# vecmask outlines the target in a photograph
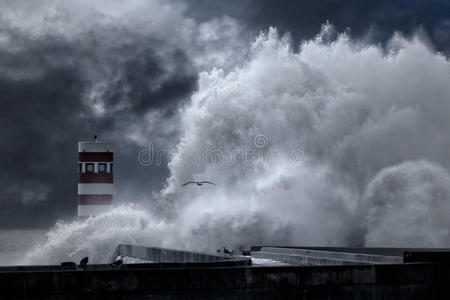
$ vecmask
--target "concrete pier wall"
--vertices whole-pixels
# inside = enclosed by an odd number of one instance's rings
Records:
[[[119,255],[130,256],[143,258],[148,259],[155,262],[178,262],[182,263],[197,262],[212,262],[220,260],[228,260],[229,257],[215,255],[215,254],[191,251],[187,251],[163,248],[155,247],[150,247],[131,245],[127,245],[121,244],[117,246],[116,254]]]
[[[398,264],[403,263],[403,256],[391,256],[370,254],[343,252],[337,252],[321,250],[302,249],[290,248],[266,247],[261,247],[258,251],[254,251],[251,253],[252,257],[260,258],[271,259],[294,265],[338,265],[361,264]]]
[[[181,263],[186,264],[197,263],[215,263],[216,266],[222,265],[233,266],[247,266],[251,265],[251,260],[249,257],[237,256],[223,255],[205,252],[189,251],[155,247],[150,247],[131,245],[127,245],[119,244],[112,258],[113,261],[118,255],[145,259],[157,263]]]
[[[0,287],[3,297],[22,297],[26,300],[32,296],[56,296],[51,299],[63,299],[65,295],[92,295],[99,299],[113,295],[177,295],[206,297],[210,298],[237,295],[243,295],[250,298],[255,297],[259,299],[273,299],[274,297],[312,299],[430,299],[433,292],[433,265],[429,263],[395,265],[333,266],[301,267],[228,267],[186,268],[166,267],[151,268],[91,270],[20,272],[0,272]]]
[[[405,263],[386,264],[387,260],[377,257],[370,258],[378,263],[307,266],[252,266],[249,257],[218,255],[207,253],[135,246],[120,245],[115,254],[144,257],[159,263],[140,264],[104,265],[89,265],[84,269],[74,267],[42,266],[0,267],[0,299],[146,299],[150,298],[155,299],[368,299],[450,299],[450,286],[447,282],[450,277],[450,252],[405,252]],[[333,259],[349,259],[353,257],[342,251],[334,257],[328,253],[315,253]],[[268,248],[264,251],[282,255],[297,255],[297,252]],[[302,252],[302,255],[312,255],[312,252]],[[252,249],[252,255],[259,251]]]

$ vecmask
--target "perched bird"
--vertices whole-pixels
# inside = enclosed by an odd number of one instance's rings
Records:
[[[217,254],[220,254],[221,253],[221,249],[219,248],[216,250]]]
[[[123,262],[121,259],[119,259],[115,261],[112,263],[112,266],[118,266],[124,263]]]
[[[224,247],[223,246],[223,250],[224,254],[228,254],[232,255],[233,253],[233,252]]]
[[[216,185],[215,183],[208,181],[191,181],[187,182],[181,185],[184,186],[185,186],[189,184],[197,184],[197,186],[202,186],[204,184],[209,184]]]
[[[79,264],[79,268],[86,269],[87,265],[89,260],[88,257],[84,257],[80,262]]]
[[[96,135],[94,135],[94,142],[97,143],[98,136]]]

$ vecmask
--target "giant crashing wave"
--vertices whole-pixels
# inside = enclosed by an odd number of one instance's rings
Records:
[[[92,262],[107,262],[117,243],[125,243],[204,250],[211,250],[224,245],[263,244],[342,246],[390,246],[439,247],[450,246],[450,183],[448,151],[450,147],[450,117],[450,62],[418,38],[407,39],[397,34],[386,47],[353,40],[346,34],[335,34],[331,25],[326,24],[314,39],[303,42],[297,51],[288,36],[280,36],[275,28],[260,34],[251,45],[246,61],[228,72],[217,68],[200,74],[198,89],[180,113],[184,133],[169,164],[170,174],[165,187],[152,201],[151,208],[123,206],[83,223],[60,222],[50,231],[46,242],[31,250],[26,259],[26,263],[55,263],[68,259],[75,260],[88,255]],[[183,181],[205,179],[214,181],[217,186],[181,187]],[[233,159],[225,163],[204,159],[204,154],[212,151]],[[243,150],[261,154],[249,162],[242,155]],[[283,159],[267,160],[267,153],[284,153]],[[255,138],[263,138],[261,145]]]

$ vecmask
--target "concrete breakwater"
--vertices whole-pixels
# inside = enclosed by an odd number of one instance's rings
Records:
[[[2,298],[20,298],[27,299],[44,296],[53,299],[62,299],[71,296],[100,298],[143,299],[150,296],[157,299],[203,299],[207,298],[226,299],[272,299],[277,298],[296,299],[441,299],[448,291],[445,283],[448,277],[447,262],[448,252],[430,253],[405,252],[405,263],[393,263],[305,266],[261,266],[251,265],[250,257],[221,255],[160,248],[120,245],[114,255],[139,257],[149,259],[156,263],[126,264],[117,266],[109,265],[90,265],[85,269],[74,268],[69,269],[58,266],[38,266],[4,267],[0,268],[0,288],[2,292]],[[251,251],[254,256],[259,251]],[[336,255],[347,259],[346,255]]]

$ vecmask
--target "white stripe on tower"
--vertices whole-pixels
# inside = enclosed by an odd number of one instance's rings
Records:
[[[83,218],[84,217],[94,216],[105,212],[109,210],[107,209],[110,209],[110,205],[79,205],[78,208],[78,213],[79,217]]]
[[[80,220],[103,213],[110,209],[113,199],[113,148],[111,143],[100,143],[96,142],[78,142],[78,149],[78,216]]]
[[[113,194],[113,184],[97,183],[79,183],[78,186],[78,194],[89,194],[93,195],[102,194]]]

